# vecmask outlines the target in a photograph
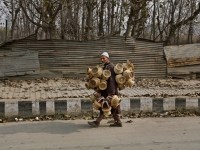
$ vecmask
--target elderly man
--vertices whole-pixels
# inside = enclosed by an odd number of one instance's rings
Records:
[[[109,56],[110,55],[106,52],[103,52],[100,57],[100,59],[104,64],[103,70],[104,69],[110,70],[111,74],[111,75],[107,81],[107,88],[104,90],[99,91],[100,95],[104,97],[105,99],[109,99],[114,95],[118,95],[117,82],[116,84],[115,77],[114,66],[111,62]],[[111,113],[113,117],[115,122],[112,124],[109,125],[112,127],[122,127],[122,122],[120,120],[120,115],[121,111],[120,106],[119,104],[116,108],[111,108]],[[104,114],[101,107],[100,109],[100,113],[98,117],[95,121],[89,122],[88,123],[89,125],[93,127],[97,127],[99,126],[101,121],[104,117]]]

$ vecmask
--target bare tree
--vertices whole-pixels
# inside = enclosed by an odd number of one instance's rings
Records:
[[[194,20],[200,12],[200,3],[198,3],[198,8],[193,12],[195,13],[191,14],[188,18],[185,18],[180,21],[175,23],[174,20],[173,15],[170,22],[170,28],[169,32],[167,36],[167,38],[165,42],[165,44],[169,44],[173,41],[171,41],[175,34],[175,31],[182,26],[185,25],[190,22]]]
[[[20,0],[19,3],[20,6],[27,19],[33,24],[37,26],[37,29],[40,28],[44,31],[46,40],[47,39],[52,39],[55,34],[56,29],[55,22],[57,16],[62,7],[62,3],[59,2],[61,1],[47,0],[41,0],[43,1],[35,0]],[[31,19],[30,14],[32,14],[33,16],[34,11],[32,10],[34,10],[38,13],[36,14],[35,15],[35,19]]]
[[[141,32],[141,29],[145,28],[144,27],[144,22],[146,21],[148,14],[147,8],[147,4],[149,0],[131,0],[130,3],[130,12],[128,17],[126,33],[125,32],[125,36],[130,36],[139,37]]]
[[[100,38],[103,36],[108,36],[116,34],[123,34],[126,36],[130,36],[149,39],[156,41],[163,41],[167,44],[177,44],[181,43],[182,35],[187,36],[187,42],[192,44],[194,35],[196,34],[194,29],[198,29],[199,23],[195,20],[200,12],[200,0],[116,0],[58,0],[3,0],[2,7],[0,7],[0,12],[3,13],[7,12],[11,19],[11,25],[9,31],[11,39],[15,39],[27,36],[34,33],[38,35],[39,38],[47,39],[58,38],[72,40],[87,40]],[[1,38],[4,32],[0,32]]]
[[[80,28],[80,23],[79,25],[80,19],[80,10],[82,3],[80,1],[68,0],[63,0],[62,3],[62,10],[60,12],[60,27],[59,27],[61,32],[60,33],[61,38],[64,39],[78,40],[80,39],[80,35],[79,34],[81,33]],[[82,19],[83,23],[85,22]],[[83,16],[85,17],[84,14]],[[84,32],[83,30],[82,32]]]
[[[92,25],[92,21],[94,6],[96,5],[96,1],[94,0],[88,0],[86,1],[87,15],[86,19],[85,34],[86,34],[85,39],[87,40],[91,39],[92,33],[92,31],[91,33],[93,26]]]

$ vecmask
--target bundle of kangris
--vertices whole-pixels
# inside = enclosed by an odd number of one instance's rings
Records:
[[[105,98],[100,95],[99,92],[99,91],[104,90],[107,88],[107,79],[111,76],[111,72],[108,70],[103,70],[103,68],[99,66],[95,66],[97,67],[89,68],[87,70],[87,83],[86,81],[85,85],[87,89],[92,89],[96,91],[91,96],[90,94],[90,98],[93,104],[93,108],[99,110],[101,107],[102,109],[102,110],[106,116],[111,114],[111,107],[108,102],[109,101],[105,101]]]
[[[103,70],[103,67],[99,66],[95,66],[97,67],[89,68],[87,70],[87,81],[85,84],[86,88],[89,89],[94,89],[95,91],[104,90],[107,88],[107,79],[111,76],[111,72],[108,70]],[[121,90],[126,88],[127,87],[132,87],[135,83],[134,71],[134,67],[133,63],[131,63],[128,59],[126,63],[119,63],[114,66],[114,70],[115,74],[116,74],[115,79],[118,85],[118,88]]]
[[[111,72],[108,70],[103,70],[103,68],[99,66],[95,66],[97,67],[89,68],[87,70],[87,82],[85,84],[86,88],[89,89],[94,89],[95,91],[104,90],[107,88],[107,79],[111,76]]]
[[[131,63],[128,59],[126,63],[119,63],[115,65],[114,70],[116,74],[115,79],[118,85],[119,90],[122,90],[126,88],[127,87],[132,87],[135,83],[134,71],[134,67],[133,63]]]
[[[105,115],[109,115],[110,114],[111,106],[115,108],[118,106],[121,101],[119,97],[116,95],[115,95],[112,97],[105,98],[100,95],[98,91],[105,90],[107,87],[107,79],[111,76],[111,72],[108,70],[103,70],[103,68],[99,66],[95,66],[97,67],[89,68],[87,70],[87,81],[85,84],[86,88],[95,90],[95,91],[91,96],[90,94],[90,98],[93,104],[93,108],[99,110],[101,107]],[[127,87],[132,87],[134,84],[134,66],[128,59],[126,63],[119,63],[114,66],[114,70],[115,74],[116,74],[115,79],[118,85],[119,90],[121,90]],[[109,105],[108,103],[109,100]]]

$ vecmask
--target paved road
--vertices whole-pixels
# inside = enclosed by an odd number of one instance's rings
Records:
[[[107,123],[108,120],[103,120],[101,127],[97,128],[91,128],[86,124],[87,120],[79,120],[63,121],[59,120],[53,121],[29,122],[8,123],[4,123],[0,124],[0,149],[5,150],[63,150],[61,149],[70,150],[123,150],[185,150],[200,150],[200,117],[186,117],[184,118],[157,118],[133,119],[131,124],[126,122],[130,119],[122,119],[124,127],[120,128],[110,128]]]

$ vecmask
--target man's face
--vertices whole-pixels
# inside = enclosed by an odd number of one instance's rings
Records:
[[[105,56],[101,56],[100,58],[103,63],[108,63],[109,62],[109,58],[108,58]]]

